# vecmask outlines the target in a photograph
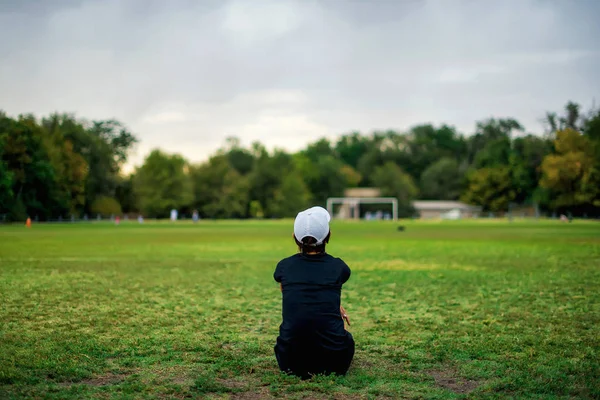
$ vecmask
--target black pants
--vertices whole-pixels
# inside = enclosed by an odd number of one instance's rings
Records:
[[[299,376],[303,379],[309,379],[312,375],[321,374],[327,375],[334,373],[340,375],[345,375],[349,368],[353,358],[355,350],[355,344],[351,334],[347,331],[347,341],[346,346],[339,350],[333,350],[314,347],[307,343],[285,344],[278,341],[274,349],[278,364],[281,371]]]

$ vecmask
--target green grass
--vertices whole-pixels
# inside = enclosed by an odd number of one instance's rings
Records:
[[[316,377],[306,382],[280,374],[272,351],[281,317],[281,294],[271,275],[278,260],[294,252],[291,220],[287,221],[178,223],[58,225],[0,226],[0,398],[257,398],[424,398],[439,399],[474,398],[600,398],[600,224],[577,221],[569,225],[553,221],[525,222],[404,222],[407,231],[399,232],[394,222],[333,222],[329,252],[344,259],[354,271],[341,296],[350,316],[357,347],[353,366],[346,377]]]

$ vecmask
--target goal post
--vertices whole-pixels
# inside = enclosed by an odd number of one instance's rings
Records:
[[[359,218],[359,208],[360,204],[392,204],[392,218],[394,221],[398,219],[398,202],[397,198],[391,197],[332,197],[327,199],[326,205],[328,213],[334,218],[333,205],[340,204],[353,216],[347,216],[350,218]]]

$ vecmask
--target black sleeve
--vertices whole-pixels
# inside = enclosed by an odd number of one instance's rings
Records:
[[[280,261],[277,265],[273,277],[274,275],[274,280],[281,283],[282,279],[283,271],[283,267],[281,262]]]
[[[346,263],[342,261],[341,278],[341,282],[342,284],[347,282],[350,277],[351,273],[351,271],[349,267]]]

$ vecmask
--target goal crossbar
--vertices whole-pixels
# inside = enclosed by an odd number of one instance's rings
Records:
[[[326,207],[330,215],[333,216],[333,204],[345,204],[350,206],[357,207],[361,204],[392,204],[392,216],[393,220],[398,220],[398,202],[397,198],[391,197],[332,197],[327,199]]]

